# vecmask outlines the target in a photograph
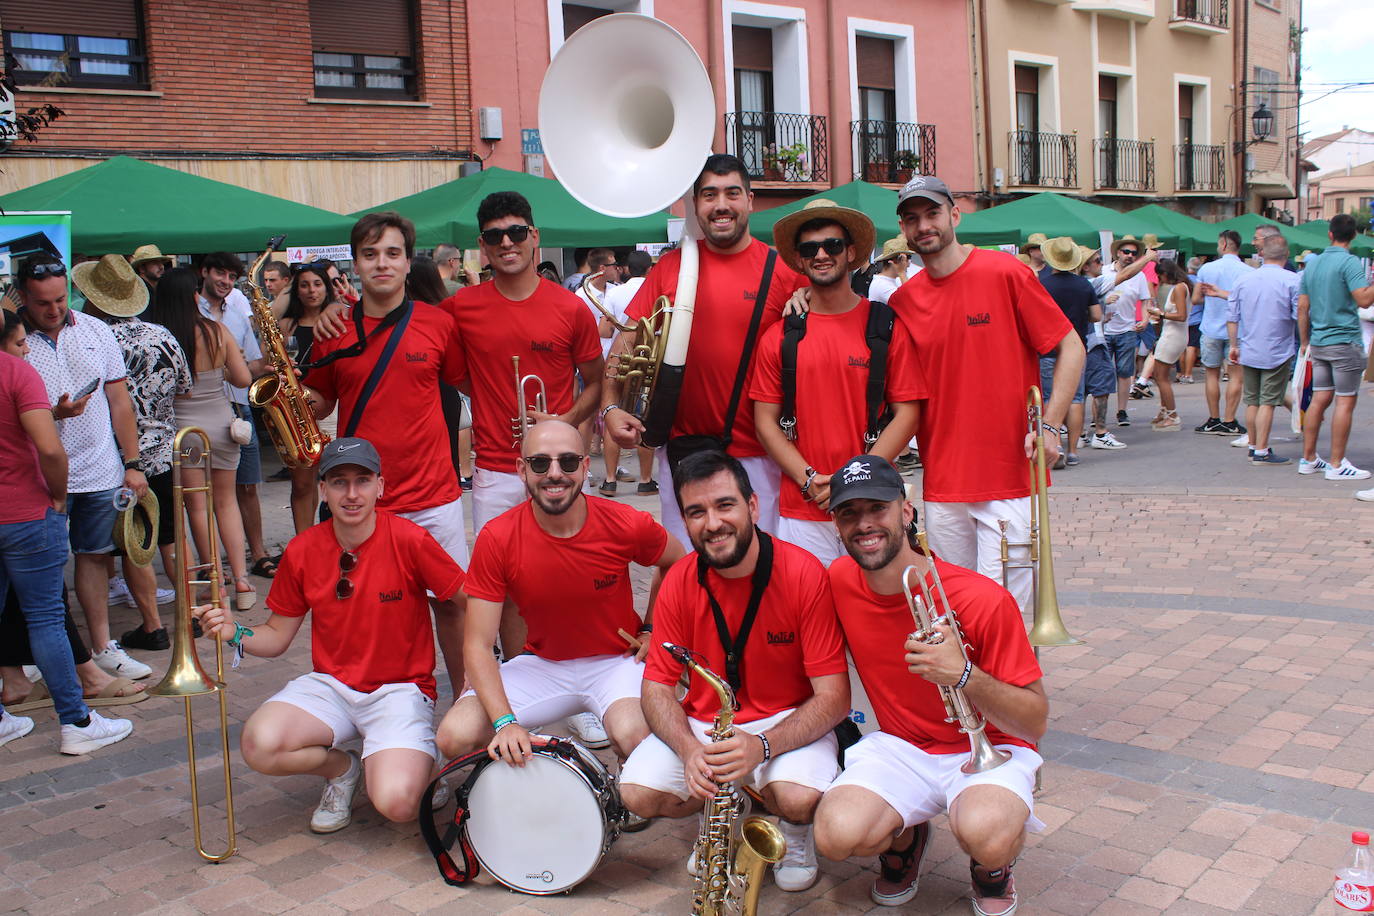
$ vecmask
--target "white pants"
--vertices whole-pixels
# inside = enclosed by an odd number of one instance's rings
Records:
[[[476,467],[474,473],[472,494],[473,501],[474,538],[487,522],[528,499],[528,493],[522,480],[516,472],[502,472]]]
[[[778,526],[778,538],[805,549],[818,559],[827,568],[837,559],[847,554],[833,522],[796,519],[780,516]]]
[[[397,514],[427,530],[451,558],[465,570],[468,565],[469,556],[461,497],[446,504]]]
[[[780,468],[768,456],[755,456],[738,459],[745,470],[758,499],[759,514],[758,527],[772,535],[778,534],[779,510]],[[689,548],[691,544],[678,506],[665,448],[656,449],[657,478],[660,483],[661,523],[683,546]]]
[[[1029,540],[1030,498],[1024,498],[967,503],[927,501],[924,505],[926,516],[925,526],[931,548],[941,558],[956,565],[978,572],[1001,584],[1003,575],[1000,554],[1000,521],[1007,520],[1007,536],[1010,542],[1025,542]],[[1031,571],[1025,567],[1008,570],[1007,587],[1023,611],[1031,605]],[[1026,560],[1027,548],[1012,548],[1010,555],[1013,561]]]

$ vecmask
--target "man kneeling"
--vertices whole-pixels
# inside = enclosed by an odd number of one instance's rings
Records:
[[[328,444],[319,463],[321,500],[328,504],[333,517],[304,531],[288,544],[266,602],[273,615],[256,631],[235,623],[227,608],[197,607],[204,629],[254,656],[277,657],[288,648],[307,614],[313,612],[312,647],[313,672],[292,680],[248,718],[240,744],[245,763],[267,775],[311,774],[327,779],[322,799],[309,824],[315,833],[331,833],[347,826],[360,777],[365,775],[368,795],[377,811],[396,823],[416,820],[421,793],[430,780],[436,757],[432,711],[436,697],[434,636],[426,590],[443,600],[457,596],[464,579],[462,570],[427,531],[410,521],[375,508],[384,486],[379,455],[367,440],[343,437]],[[361,736],[362,755],[337,745]]]
[[[876,904],[895,907],[915,897],[922,856],[929,845],[929,819],[947,810],[952,834],[971,859],[973,910],[981,916],[1008,916],[1018,905],[1010,867],[1024,844],[1026,827],[1041,828],[1032,814],[1034,776],[1042,761],[1032,744],[1046,732],[1048,706],[1040,672],[1013,596],[986,577],[921,553],[915,539],[915,509],[906,501],[901,477],[884,459],[866,455],[851,459],[831,481],[831,510],[847,554],[828,569],[836,606],[858,674],[876,711],[879,729],[846,751],[846,769],[824,796],[815,819],[816,848],[829,859],[878,854],[882,873],[870,892]],[[907,568],[912,566],[912,593],[919,594],[916,577],[923,577],[939,601],[931,569],[937,572],[969,646],[967,666],[947,625],[938,627],[945,641],[935,646],[907,639],[915,624],[901,585]],[[1010,754],[1008,761],[983,773],[965,774],[959,769],[969,757],[970,741],[947,716],[938,686],[958,687],[985,719],[989,742]]]

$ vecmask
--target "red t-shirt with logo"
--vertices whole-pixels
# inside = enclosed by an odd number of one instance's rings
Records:
[[[975,249],[955,272],[937,279],[926,269],[905,282],[888,301],[911,335],[931,392],[920,422],[918,440],[924,467],[923,488],[926,501],[975,502],[1025,497],[1030,493],[1029,465],[1023,449],[1027,426],[1026,403],[1028,387],[1039,384],[1038,354],[1050,352],[1073,327],[1031,270],[1007,253]]]
[[[499,603],[509,598],[518,606],[528,628],[525,650],[553,661],[621,653],[628,648],[616,629],[634,634],[642,620],[634,609],[628,563],[651,567],[659,561],[667,544],[667,532],[650,514],[607,499],[586,495],[587,517],[582,529],[570,538],[554,537],[539,525],[529,500],[488,522],[477,537],[464,590],[469,596]]]
[[[694,314],[681,393],[671,435],[722,435],[727,411],[769,249],[764,242],[755,239],[743,252],[727,255],[715,253],[699,242],[699,273]],[[681,252],[668,251],[646,277],[626,311],[631,321],[650,316],[660,295],[675,299]],[[781,319],[782,309],[794,290],[808,282],[777,259],[760,325],[760,333]],[[761,456],[765,452],[757,440],[747,377],[731,435],[729,453],[738,457]]]
[[[20,417],[30,411],[51,408],[45,386],[38,372],[24,360],[5,353],[0,353],[0,493],[5,494],[0,504],[0,525],[34,521],[45,517],[49,502],[47,485],[42,473],[35,445],[23,427]]]
[[[858,674],[877,716],[880,729],[933,754],[969,752],[969,741],[955,723],[945,723],[945,709],[937,685],[909,672],[904,662],[906,638],[914,629],[913,617],[903,594],[879,595],[871,591],[860,567],[851,557],[843,556],[830,565],[828,573],[839,618]],[[980,670],[1012,686],[1025,687],[1043,676],[1026,635],[1019,608],[1011,594],[987,577],[935,558],[935,566],[968,643],[969,658]],[[989,720],[985,734],[995,744],[1034,745],[1000,731]],[[933,578],[927,575],[927,584],[933,588]]]
[[[359,563],[347,576],[355,584],[352,597],[341,600],[336,597],[341,549],[334,535],[332,519],[313,526],[289,542],[268,595],[267,606],[274,614],[298,618],[312,612],[312,670],[330,675],[357,691],[371,692],[386,684],[416,683],[428,697],[436,698],[434,633],[426,590],[445,599],[453,597],[464,584],[463,571],[426,530],[403,518],[379,510],[375,532],[354,551]]]
[[[824,568],[807,550],[774,538],[774,567],[741,660],[738,722],[747,723],[800,706],[814,694],[808,678],[847,673],[843,641]],[[726,679],[725,656],[708,599],[697,578],[697,556],[694,552],[675,564],[664,577],[655,606],[653,644],[646,658],[645,679],[673,687],[685,668],[661,647],[667,641],[694,651],[709,670]],[[749,601],[753,577],[727,578],[708,568],[706,581],[722,610],[731,633],[737,633]],[[711,722],[719,709],[719,697],[702,678],[694,676],[682,707],[690,718]]]
[[[797,437],[795,444],[807,463],[823,474],[833,474],[846,461],[865,450],[866,402],[870,355],[865,335],[869,312],[869,301],[861,299],[856,307],[842,315],[808,313],[806,333],[797,347],[796,385]],[[903,327],[896,324],[889,344],[885,388],[887,403],[910,402],[928,397],[924,376],[917,361],[911,339]],[[779,321],[762,336],[749,395],[756,401],[783,403],[781,346],[784,324]],[[827,522],[831,516],[802,494],[799,484],[786,477],[781,484],[780,512],[784,517]]]
[[[462,289],[440,304],[454,318],[469,367],[473,405],[473,440],[478,468],[514,474],[520,449],[514,443],[512,419],[518,415],[515,391],[516,377],[511,357],[520,357],[519,376],[536,375],[543,381],[549,413],[560,414],[570,410],[576,397],[575,378],[577,365],[601,357],[600,337],[595,320],[582,300],[557,284],[541,279],[534,293],[522,301],[507,299],[491,281]],[[532,410],[537,387],[532,382],[526,387],[527,407]]]
[[[381,379],[365,407],[355,435],[371,442],[381,457],[385,488],[379,506],[394,512],[407,512],[447,504],[461,497],[451,458],[449,434],[440,403],[439,381],[457,386],[467,374],[465,357],[456,340],[453,319],[435,307],[415,301],[411,317]],[[304,383],[326,398],[339,401],[338,431],[343,436],[360,394],[396,327],[369,338],[364,352],[356,357],[345,357],[309,372]],[[346,332],[332,339],[316,339],[312,358],[316,359],[357,342],[356,325],[349,319]],[[371,336],[383,319],[363,317],[364,334]]]

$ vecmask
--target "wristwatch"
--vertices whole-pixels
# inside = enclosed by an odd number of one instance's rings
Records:
[[[133,458],[135,459],[124,460],[123,464],[124,470],[143,470],[142,465],[141,458]]]

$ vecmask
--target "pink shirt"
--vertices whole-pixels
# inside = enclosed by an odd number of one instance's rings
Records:
[[[44,518],[49,501],[47,484],[41,473],[36,450],[32,441],[21,425],[20,415],[31,410],[50,408],[44,384],[36,370],[23,360],[6,353],[0,353],[0,525],[34,521]]]

